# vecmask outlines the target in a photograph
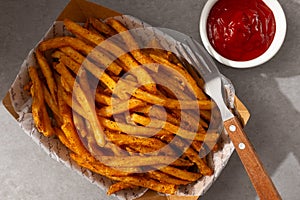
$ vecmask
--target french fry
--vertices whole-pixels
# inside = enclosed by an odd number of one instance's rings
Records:
[[[105,39],[105,37],[101,36],[101,35],[90,32],[90,31],[74,22],[69,19],[65,18],[67,19],[64,19],[64,24],[69,31],[77,36],[79,36],[97,45],[104,41]]]
[[[58,63],[58,64],[54,66],[55,70],[61,75],[61,79],[63,79],[63,82],[61,82],[62,85],[66,91],[71,92],[73,91],[74,87],[75,79],[72,75],[71,73],[66,67],[63,63]]]
[[[51,125],[51,121],[46,109],[44,98],[43,90],[41,90],[42,86],[42,84],[39,78],[37,70],[33,67],[29,67],[28,72],[33,84],[32,83],[31,92],[33,100],[32,105],[32,113],[36,128],[37,128],[39,132],[43,133],[46,137],[48,137],[55,134],[53,133],[55,133]]]
[[[87,58],[80,53],[71,47],[70,46],[67,46],[59,48],[60,51],[66,55],[70,57],[79,64],[82,64],[86,59]]]
[[[114,177],[119,177],[121,180],[122,178],[120,177],[127,176],[130,174],[130,173],[122,171],[116,170],[105,165],[97,161],[93,160],[88,160],[84,157],[83,157],[79,154],[70,154],[70,157],[80,165],[92,171],[102,175],[106,176],[110,178],[115,179]]]
[[[207,129],[209,127],[208,123],[204,121],[204,120],[200,118],[199,123],[202,127]]]
[[[182,167],[182,168],[186,167],[190,167],[194,165],[195,164],[191,162],[191,161],[183,159],[184,158],[177,158],[174,162],[170,163],[171,166]]]
[[[150,56],[150,54],[152,54],[163,58],[167,60],[176,65],[182,66],[182,62],[181,61],[173,52],[164,50],[160,45],[158,40],[157,42],[157,39],[155,39],[151,41],[151,42],[148,46],[150,47],[148,48],[142,49],[142,51]]]
[[[175,160],[175,158],[170,156],[102,156],[100,159],[101,162],[104,163],[109,166],[116,167],[133,167],[148,166],[163,165],[167,165],[171,163],[176,166],[191,166],[189,161],[186,161],[182,159]]]
[[[60,123],[63,120],[61,119],[57,104],[56,103],[53,99],[53,98],[46,87],[42,82],[41,84],[42,88],[44,97],[44,99],[49,108],[51,109],[54,115],[56,115],[56,116]]]
[[[194,141],[191,143],[191,147],[196,151],[199,153],[200,151],[204,149],[203,144],[203,142],[199,141]]]
[[[102,156],[105,155],[108,150],[109,149],[103,148],[99,148],[99,147],[96,142],[94,138],[93,134],[89,134],[86,138],[87,142],[87,147],[92,156],[97,160],[99,156],[100,157]]]
[[[65,36],[61,37],[57,37],[46,40],[42,42],[38,45],[38,50],[43,52],[48,50],[61,48],[62,47],[67,47],[69,46],[81,52],[86,55],[90,53],[93,49],[93,48],[89,46],[79,39],[78,38],[74,38],[70,36]]]
[[[88,120],[91,125],[97,144],[101,147],[105,146],[105,141],[103,131],[101,126],[98,120],[95,110],[95,106],[92,98],[91,97],[89,85],[87,81],[86,72],[83,70],[81,70],[80,81],[80,85],[75,83],[74,86],[73,94],[77,99],[86,113],[87,117],[88,115]]]
[[[59,51],[55,51],[52,55],[52,57],[60,59],[59,60],[59,62],[63,63],[65,65],[76,74],[78,73],[81,67],[80,64],[79,64],[63,53]]]
[[[146,103],[140,100],[136,99],[131,99],[128,101],[116,103],[116,105],[105,106],[100,109],[97,111],[97,115],[104,117],[110,117],[116,114],[119,114],[129,110],[131,110],[138,107],[142,107],[146,105]]]
[[[95,101],[97,102],[108,106],[112,104],[112,101],[111,97],[108,96],[108,95],[101,93],[96,92],[95,95]]]
[[[156,171],[150,171],[146,174],[150,175],[148,176],[154,179],[158,180],[164,183],[174,184],[179,185],[186,185],[190,183],[191,183],[191,181],[183,180],[176,178],[168,174],[166,174],[158,170],[154,170]]]
[[[87,132],[86,128],[85,128],[86,126],[84,120],[79,114],[75,113],[73,113],[73,118],[74,124],[76,128],[78,133],[79,133],[82,138],[86,137],[88,133]]]
[[[109,195],[116,193],[119,191],[126,189],[131,189],[136,187],[138,186],[131,185],[133,184],[122,182],[123,181],[119,182],[118,182],[111,185],[108,190],[107,193]]]
[[[122,181],[126,183],[130,183],[130,184],[147,188],[151,189],[155,191],[160,192],[167,194],[174,194],[176,190],[176,186],[177,185],[173,184],[162,183],[153,179],[146,177],[147,176],[129,175],[131,176],[116,177],[112,177],[113,180]]]
[[[57,102],[57,98],[56,95],[57,91],[57,87],[55,82],[54,79],[53,74],[49,65],[46,59],[39,50],[37,50],[35,51],[36,55],[36,58],[38,63],[45,78],[52,97],[55,102]]]
[[[153,94],[146,92],[140,89],[136,89],[132,95],[137,98],[152,104],[161,105],[171,109],[179,109],[177,110],[184,109],[197,109],[199,108],[204,110],[208,110],[212,109],[212,105],[213,106],[210,100],[196,100],[198,101],[190,100],[178,100],[167,98]]]
[[[89,21],[94,28],[98,31],[104,34],[109,37],[113,36],[113,35],[117,34],[117,32],[106,24],[100,20],[92,17],[88,19],[90,20]]]
[[[196,126],[196,124],[198,124],[198,128],[200,132],[202,132],[209,127],[208,126],[208,125],[201,117],[197,116],[196,111],[195,113],[190,110],[174,110],[174,109],[169,112],[171,113],[167,113],[167,121],[176,125],[182,125],[182,127],[188,129],[192,127],[193,127],[193,130]],[[158,119],[164,120],[164,118],[162,118],[165,114],[164,115],[164,110],[157,106],[153,107],[152,107],[149,113],[150,118],[151,117],[154,117]],[[203,110],[200,110],[200,116],[201,114]]]
[[[64,145],[70,150],[74,152],[75,150],[71,144],[70,142],[65,135],[62,130],[56,127],[54,128],[55,130],[56,135],[62,143]]]
[[[166,166],[159,169],[159,170],[165,173],[173,176],[183,180],[192,181],[192,182],[197,180],[202,177],[202,175],[198,173],[191,172],[184,170],[169,166]]]
[[[70,154],[70,156],[73,160],[77,162],[77,164],[90,170],[99,174],[106,176],[111,179],[115,180],[115,177],[120,177],[127,176],[133,173],[137,173],[141,171],[140,170],[136,168],[123,168],[117,169],[109,167],[102,163],[96,160],[95,159],[91,160],[88,158],[84,157],[81,155],[74,154]]]
[[[147,125],[152,128],[162,129],[166,129],[165,130],[175,134],[183,138],[191,140],[202,141],[208,140],[208,136],[209,138],[209,140],[215,140],[220,136],[217,134],[213,134],[209,136],[206,134],[205,130],[202,131],[204,132],[195,132],[187,130],[186,130],[171,123],[167,121],[165,122],[158,119],[153,118],[151,119],[147,117],[134,113],[131,116],[133,121],[140,124],[147,126]],[[151,124],[150,122],[151,120]]]
[[[136,151],[136,152],[145,153],[149,153],[153,154],[152,152],[158,151],[157,153],[161,152],[166,151],[165,153],[168,154],[169,149],[162,149],[167,145],[160,140],[155,138],[148,138],[140,137],[118,133],[106,130],[104,132],[109,141],[119,146],[126,146]]]
[[[210,122],[211,118],[211,111],[205,110],[201,110],[201,114],[200,112],[202,118],[207,121]]]
[[[152,107],[151,105],[147,104],[145,106],[139,107],[132,109],[132,112],[138,113],[142,113],[148,115],[149,114]]]
[[[58,106],[61,117],[62,115],[63,123],[73,123],[72,116],[72,112],[70,108],[64,100],[63,95],[64,97],[63,89],[59,82],[58,84],[59,85],[58,90],[58,94],[57,92],[58,100]]]
[[[130,135],[143,136],[152,136],[156,133],[161,129],[138,126],[131,125],[119,122],[112,121],[112,120],[101,117],[99,117],[99,120],[102,125],[107,128],[113,131],[125,132],[126,133]]]
[[[71,87],[68,83],[68,82],[65,77],[62,77],[61,75],[60,79],[62,87],[67,91],[65,92],[72,93],[73,89],[73,87]]]
[[[88,150],[95,159],[97,160],[99,156],[102,156],[107,154],[110,150],[106,148],[100,147],[98,146],[94,136],[92,128],[89,123],[88,120],[85,120],[86,127],[87,133],[86,137],[85,137],[87,142],[86,146]]]

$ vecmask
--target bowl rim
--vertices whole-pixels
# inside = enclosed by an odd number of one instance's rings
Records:
[[[275,18],[276,30],[274,38],[271,44],[267,50],[261,55],[256,58],[246,61],[236,61],[228,59],[219,54],[213,47],[210,43],[207,36],[207,30],[206,25],[207,19],[211,9],[218,0],[208,0],[204,6],[201,13],[200,18],[199,27],[200,37],[204,46],[211,56],[213,56],[217,61],[230,67],[239,68],[248,68],[257,66],[262,64],[268,61],[278,52],[282,45],[284,41],[286,34],[287,26],[286,17],[284,12],[281,6],[277,0],[263,0],[264,3],[271,9],[273,13]],[[279,26],[277,26],[280,25],[280,29]]]

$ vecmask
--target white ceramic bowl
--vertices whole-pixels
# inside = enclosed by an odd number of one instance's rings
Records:
[[[246,61],[234,61],[226,58],[222,56],[217,52],[215,50],[208,40],[206,22],[207,24],[207,19],[211,9],[218,0],[208,0],[203,9],[201,14],[199,26],[200,31],[200,35],[204,46],[209,53],[213,57],[220,62],[228,66],[236,68],[248,68],[257,66],[262,64],[266,62],[272,58],[276,54],[280,48],[284,40],[286,33],[287,26],[286,22],[286,18],[283,10],[281,6],[277,0],[262,0],[272,11],[275,17],[276,29],[275,35],[273,41],[267,51],[258,57],[254,59]]]

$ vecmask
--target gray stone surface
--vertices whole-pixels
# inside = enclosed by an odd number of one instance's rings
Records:
[[[218,65],[222,73],[232,80],[238,95],[249,109],[252,116],[245,130],[253,143],[267,170],[272,177],[283,198],[289,200],[298,200],[300,195],[300,130],[300,36],[299,32],[300,28],[300,0],[294,0],[286,1],[280,0],[287,17],[288,26],[287,37],[280,51],[272,60],[256,68],[240,70]],[[113,197],[106,197],[105,193],[75,173],[50,158],[27,137],[1,105],[0,107],[0,199],[11,200],[27,199],[33,200],[72,199],[116,199]],[[67,1],[55,0],[49,1],[43,0],[35,1],[31,0],[23,1],[12,0],[8,1],[0,0],[0,84],[1,88],[0,97],[2,99],[17,74],[20,66],[28,52],[42,36],[67,3]],[[154,0],[150,1],[142,0],[97,0],[96,2],[121,12],[135,16],[155,26],[174,29],[190,35],[199,41],[198,26],[200,12],[205,2],[201,0]],[[200,199],[234,199],[252,200],[256,198],[255,192],[235,152],[224,171],[208,192]]]

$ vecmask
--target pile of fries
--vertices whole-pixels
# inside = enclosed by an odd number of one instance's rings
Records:
[[[130,34],[122,35],[119,40],[106,40],[129,29],[117,19],[110,18],[105,21],[90,17],[82,26],[68,19],[64,19],[64,25],[72,36],[64,36],[52,38],[41,42],[35,51],[35,56],[39,66],[30,66],[28,70],[31,80],[28,86],[33,100],[32,105],[32,113],[36,129],[46,137],[55,136],[71,151],[70,157],[79,165],[114,181],[106,193],[112,194],[125,189],[144,187],[161,193],[174,194],[179,186],[192,183],[204,176],[209,176],[213,174],[213,169],[208,165],[207,156],[200,157],[199,153],[211,149],[218,150],[219,146],[215,142],[218,138],[218,133],[207,133],[211,117],[211,110],[214,105],[201,88],[203,83],[196,81],[185,68],[183,63],[174,53],[158,49],[139,49],[134,37]],[[129,52],[124,48],[130,45],[138,48]],[[170,88],[158,83],[159,76]],[[209,140],[214,145],[209,145]],[[193,112],[197,109],[201,112]]]

